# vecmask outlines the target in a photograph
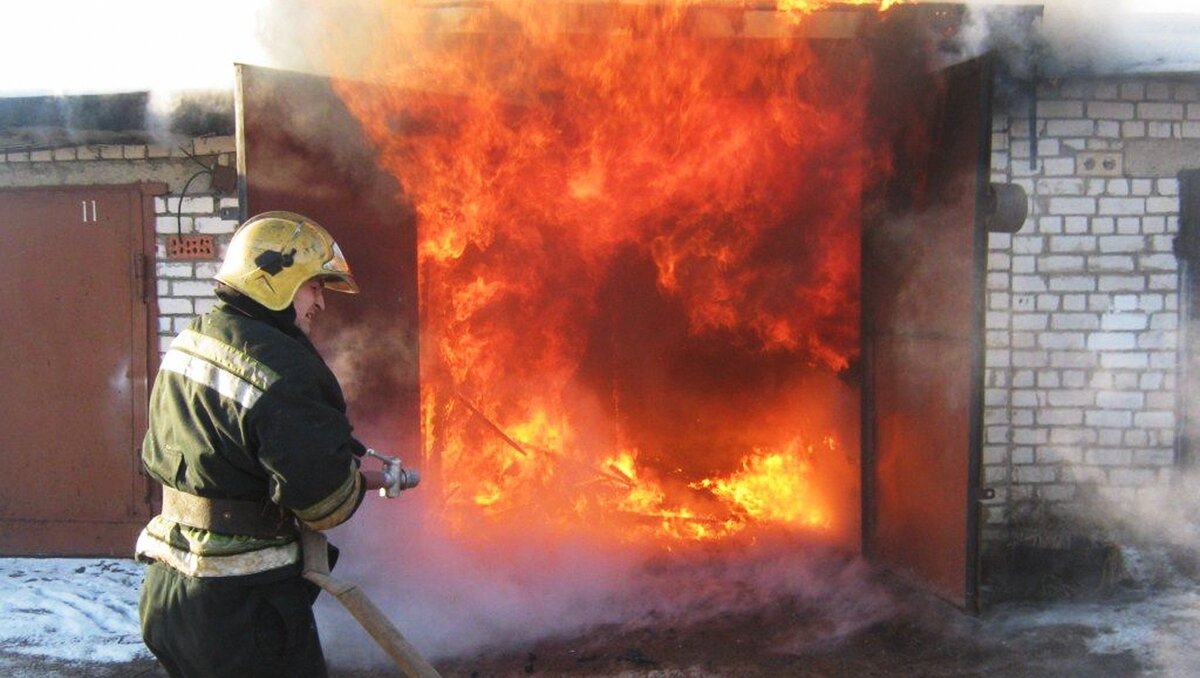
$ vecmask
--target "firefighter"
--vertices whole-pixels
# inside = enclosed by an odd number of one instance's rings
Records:
[[[340,385],[307,336],[313,321],[324,308],[325,290],[355,294],[358,287],[340,248],[324,228],[300,214],[278,211],[253,216],[235,233],[216,277],[218,303],[211,311],[194,319],[173,341],[163,358],[150,398],[149,427],[141,453],[146,471],[163,485],[163,510],[142,531],[135,546],[138,559],[148,563],[138,609],[144,641],[171,676],[326,676],[327,670],[311,608],[319,589],[302,577],[298,529],[325,530],[349,520],[369,489],[388,488],[392,481],[383,472],[359,470],[365,447],[353,437]]]

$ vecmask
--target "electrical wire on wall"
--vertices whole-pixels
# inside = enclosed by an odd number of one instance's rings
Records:
[[[198,178],[207,174],[210,178],[210,189],[215,193],[226,193],[236,182],[236,173],[231,167],[222,165],[215,160],[211,166],[203,162],[185,148],[181,148],[184,154],[202,168],[190,176],[184,184],[179,196],[175,212],[177,229],[177,234],[166,239],[167,257],[173,259],[211,260],[217,254],[213,236],[194,233],[184,234],[182,224],[183,205],[192,183]]]
[[[177,225],[177,235],[181,238],[183,237],[182,228],[182,206],[190,186],[195,179],[206,174],[210,177],[214,176],[214,171],[212,167],[207,166],[185,148],[180,147],[184,154],[194,162],[203,168],[192,175],[187,179],[180,194],[176,209]]]

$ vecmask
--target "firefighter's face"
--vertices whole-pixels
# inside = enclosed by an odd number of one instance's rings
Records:
[[[325,307],[323,295],[323,284],[320,279],[314,278],[303,284],[297,291],[292,302],[296,316],[296,325],[306,334],[310,333],[312,321]]]

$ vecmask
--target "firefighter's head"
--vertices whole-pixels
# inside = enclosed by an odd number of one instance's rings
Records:
[[[323,299],[313,302],[307,295],[314,293],[319,296],[323,289],[356,294],[359,288],[339,247],[327,231],[317,223],[299,214],[283,211],[271,211],[254,216],[245,222],[233,236],[222,264],[214,278],[272,310],[283,310],[297,300],[297,293],[304,287],[300,301],[306,304],[319,303],[323,308]],[[303,320],[297,312],[297,325]]]

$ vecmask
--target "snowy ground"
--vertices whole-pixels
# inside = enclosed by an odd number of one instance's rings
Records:
[[[0,646],[8,653],[65,661],[125,662],[150,656],[142,642],[138,625],[137,599],[143,568],[132,560],[92,559],[0,558]]]
[[[161,675],[139,638],[136,605],[143,568],[131,560],[0,558],[0,675],[22,678],[69,676]],[[1103,602],[1001,607],[968,624],[973,634],[1004,643],[1004,639],[1040,635],[1047,637],[1061,629],[1072,628],[1087,646],[1086,653],[1101,657],[1122,658],[1122,669],[1102,675],[1139,675],[1172,676],[1200,675],[1200,594],[1195,586],[1175,586],[1152,595],[1133,595]],[[318,618],[329,617],[329,610],[318,605]]]

